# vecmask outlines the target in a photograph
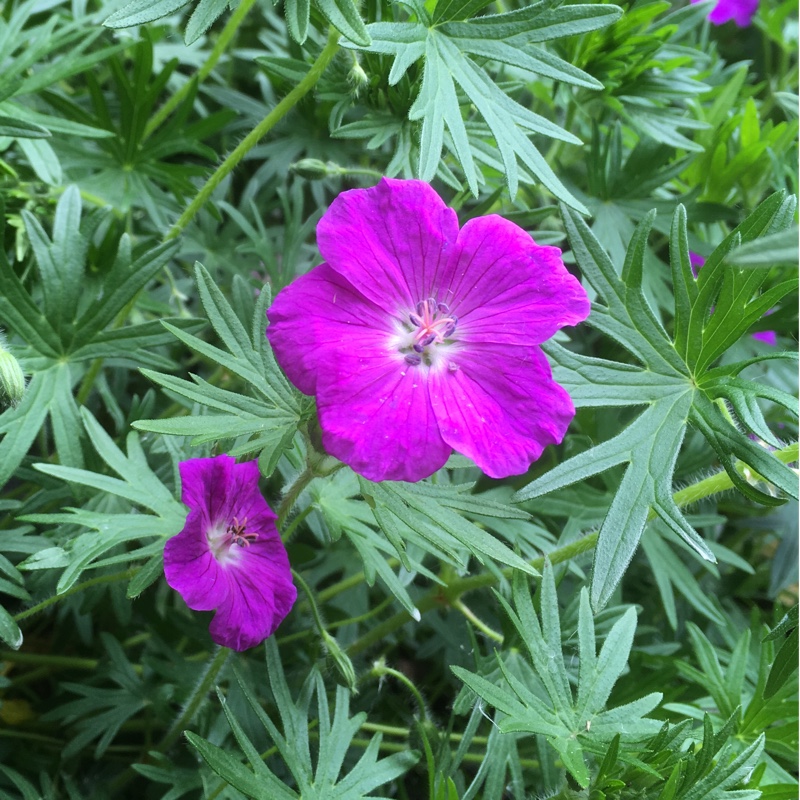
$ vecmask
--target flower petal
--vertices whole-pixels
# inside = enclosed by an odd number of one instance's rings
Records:
[[[560,443],[575,412],[567,391],[552,380],[550,366],[539,348],[484,343],[472,345],[454,353],[450,360],[459,368],[454,371],[440,370],[431,373],[431,397],[442,437],[454,449],[470,458],[490,477],[501,478],[524,473],[547,445]]]
[[[583,286],[564,268],[559,248],[537,245],[528,233],[515,224],[495,215],[468,220],[459,235],[458,244],[453,256],[452,275],[447,301],[459,319],[457,337],[460,341],[507,343],[530,345],[544,342],[563,326],[576,324],[589,316],[590,304]]]
[[[273,633],[290,611],[297,597],[297,591],[292,582],[289,561],[284,547],[277,534],[273,539],[261,538],[247,547],[243,547],[239,558],[227,566],[230,578],[230,592],[218,609],[209,629],[212,638],[216,643],[238,651],[243,651],[259,644]]]
[[[206,535],[206,524],[201,513],[195,510],[188,515],[186,524],[180,533],[166,541],[164,549],[164,567],[167,584],[182,596],[188,607],[197,611],[206,611],[215,609],[225,601],[229,592],[228,577],[211,552]]]
[[[430,295],[440,283],[449,259],[449,252],[458,237],[458,222],[455,212],[449,209],[429,185],[418,180],[396,180],[384,178],[375,188],[344,191],[333,202],[318,224],[317,240],[320,251],[329,265],[368,298],[392,315],[405,312]]]
[[[338,351],[362,347],[383,339],[392,332],[390,317],[362,294],[327,264],[322,264],[297,279],[277,295],[267,314],[270,323],[266,335],[274,351],[277,361],[291,382],[305,394],[314,395],[319,372],[328,370]]]
[[[318,408],[325,449],[371,481],[391,480],[417,481],[430,475],[444,465],[452,450],[442,439],[429,397],[429,370],[421,366],[406,365],[401,354],[387,350],[366,350],[361,354],[349,354],[339,359],[337,373],[318,380]]]

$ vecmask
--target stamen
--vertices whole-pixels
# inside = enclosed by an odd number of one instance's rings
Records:
[[[420,327],[424,324],[421,318],[415,314],[409,314],[409,322],[416,327]]]
[[[421,340],[420,344],[424,347],[429,345],[433,343],[436,339],[436,333],[431,333]]]
[[[244,519],[242,523],[239,523],[238,518],[234,517],[232,523],[226,528],[226,532],[230,537],[233,543],[241,547],[247,547],[258,539],[258,534],[246,532],[247,518]]]
[[[404,356],[405,363],[412,366],[416,366],[420,364],[422,360],[420,355],[414,353],[410,353]]]
[[[424,352],[424,347],[421,343],[416,343],[412,345],[413,349],[418,353],[420,353]]]
[[[449,315],[450,311],[449,307],[446,303],[442,302],[440,302],[437,306],[438,309],[441,313]]]
[[[424,316],[425,312],[425,305],[426,304],[421,301],[417,303],[416,309],[417,315],[422,316]]]
[[[427,301],[428,311],[431,317],[435,314],[437,306],[436,300],[431,296]]]

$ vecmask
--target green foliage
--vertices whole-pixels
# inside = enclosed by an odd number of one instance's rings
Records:
[[[237,677],[242,692],[294,779],[296,791],[279,780],[250,741],[220,693],[219,698],[231,729],[250,766],[246,767],[224,750],[197,735],[187,732],[187,738],[213,770],[228,783],[255,800],[288,800],[301,797],[311,800],[360,800],[368,796],[378,798],[371,792],[409,769],[418,760],[414,752],[399,753],[380,759],[378,754],[382,737],[380,732],[373,737],[356,763],[344,776],[340,776],[352,739],[367,716],[363,713],[349,717],[349,691],[337,686],[334,711],[332,719],[324,684],[318,672],[312,671],[306,680],[296,701],[292,700],[276,647],[271,640],[266,647],[270,685],[283,732],[265,712],[241,676]],[[309,719],[310,704],[315,694],[317,699],[315,737],[318,741],[316,768],[311,759]]]
[[[737,377],[750,362],[740,362],[712,368],[714,361],[780,298],[797,289],[797,279],[789,278],[756,295],[766,278],[764,272],[726,268],[725,255],[734,243],[751,241],[790,225],[797,201],[773,194],[722,242],[695,280],[690,269],[685,210],[679,206],[674,215],[670,238],[670,258],[675,296],[674,338],[670,337],[652,311],[642,291],[645,249],[655,212],[638,225],[619,275],[586,224],[575,212],[564,207],[562,212],[576,261],[603,303],[594,303],[589,323],[623,346],[642,363],[643,367],[578,355],[552,343],[545,348],[557,364],[556,379],[567,388],[577,406],[648,406],[623,432],[587,452],[572,457],[518,492],[515,499],[523,502],[622,464],[629,464],[600,529],[592,577],[592,603],[598,609],[608,601],[631,560],[652,508],[662,522],[711,561],[714,557],[672,499],[673,471],[688,422],[697,427],[714,450],[734,485],[747,496],[768,506],[782,502],[780,497],[755,487],[742,470],[749,467],[791,497],[798,498],[796,477],[789,469],[742,433],[732,417],[727,402],[743,429],[776,445],[755,399],[764,396],[796,414],[795,400],[786,393]]]
[[[454,673],[480,697],[504,713],[497,723],[501,732],[520,731],[543,735],[559,754],[566,768],[582,787],[589,786],[590,774],[583,756],[584,740],[596,746],[622,736],[626,742],[640,740],[654,734],[660,726],[658,722],[645,716],[659,704],[662,695],[654,693],[622,706],[604,710],[614,684],[626,667],[636,625],[634,609],[629,609],[610,630],[598,656],[595,649],[595,626],[586,591],[582,590],[578,628],[580,670],[576,696],[571,688],[563,653],[558,605],[552,568],[546,561],[541,587],[541,623],[535,612],[525,580],[517,573],[514,581],[513,610],[504,598],[498,597],[531,658],[523,680],[517,677],[498,659],[505,685],[499,688],[486,679],[453,666]]]
[[[432,16],[420,2],[411,5],[417,20],[374,23],[367,28],[372,41],[364,50],[395,56],[388,84],[398,84],[414,62],[424,58],[423,78],[413,104],[408,111],[409,120],[422,120],[418,176],[429,181],[436,174],[445,140],[445,126],[449,134],[448,149],[457,157],[469,187],[477,197],[483,179],[474,160],[486,160],[485,156],[473,151],[463,117],[456,84],[486,123],[500,156],[511,196],[516,194],[520,177],[518,161],[529,174],[537,178],[557,197],[584,211],[584,206],[572,197],[529,138],[533,132],[572,143],[580,143],[571,133],[532,112],[504,92],[474,59],[485,59],[518,67],[529,75],[538,75],[571,84],[599,89],[601,85],[589,75],[534,45],[560,37],[580,34],[610,24],[620,15],[620,8],[607,5],[561,5],[551,0],[542,0],[518,11],[469,19],[478,10],[473,3],[439,3]]]
[[[0,12],[0,541],[0,799],[311,798],[429,800],[792,800],[797,797],[797,271],[797,8],[794,0],[762,0],[750,27],[709,23],[710,3],[578,3],[558,0],[286,0],[282,3],[164,0],[8,0]],[[591,318],[544,345],[555,376],[578,408],[566,436],[520,476],[493,482],[462,455],[421,483],[371,483],[324,452],[313,400],[298,393],[278,368],[264,334],[267,307],[275,293],[320,262],[314,228],[338,192],[373,185],[382,175],[427,179],[462,221],[497,213],[528,230],[539,244],[557,246],[594,301]],[[163,577],[163,542],[185,526],[179,462],[224,452],[258,461],[263,496],[276,512],[298,589],[298,602],[265,647],[237,654],[215,647],[208,630],[211,613],[191,611]],[[692,253],[706,258],[695,276]]]

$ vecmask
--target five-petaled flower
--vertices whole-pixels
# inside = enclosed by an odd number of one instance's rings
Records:
[[[384,179],[375,188],[346,191],[336,198],[317,226],[317,242],[325,261],[279,293],[269,311],[268,337],[280,365],[301,392],[316,396],[324,449],[371,480],[422,480],[444,465],[453,449],[469,457],[489,475],[496,478],[523,473],[548,444],[560,443],[575,412],[567,392],[552,380],[551,369],[539,346],[563,326],[577,324],[588,316],[591,304],[579,282],[565,269],[558,248],[537,245],[522,228],[496,215],[473,218],[459,230],[457,218],[429,185],[421,181]]]
[[[238,464],[230,456],[220,455],[213,458],[200,458],[181,462],[182,501],[190,510],[183,530],[165,543],[164,566],[167,583],[181,594],[189,608],[200,611],[217,610],[209,628],[212,639],[218,644],[240,651],[253,647],[271,635],[289,612],[296,599],[297,591],[292,582],[289,560],[275,524],[276,518],[258,489],[259,472],[256,461]]]
[[[747,27],[751,24],[758,7],[759,0],[718,0],[713,8],[709,13],[707,17],[709,21],[716,25],[721,25],[729,21],[733,20],[738,27],[742,28]],[[694,3],[700,2],[700,0],[690,0]]]

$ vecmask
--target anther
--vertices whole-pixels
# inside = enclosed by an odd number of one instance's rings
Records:
[[[420,355],[413,353],[405,355],[404,359],[407,364],[412,366],[416,366],[420,364],[422,360]]]
[[[430,315],[434,315],[437,307],[436,301],[433,297],[429,297],[427,301],[428,310]]]
[[[424,352],[424,348],[422,344],[416,343],[412,345],[413,349],[418,353],[422,353]]]
[[[440,302],[437,306],[438,309],[441,313],[449,315],[450,311],[449,307],[446,303]]]
[[[436,333],[431,333],[423,339],[418,343],[424,347],[429,345],[433,343],[436,339]]]
[[[409,322],[416,327],[420,327],[424,324],[421,318],[415,314],[409,314]]]

